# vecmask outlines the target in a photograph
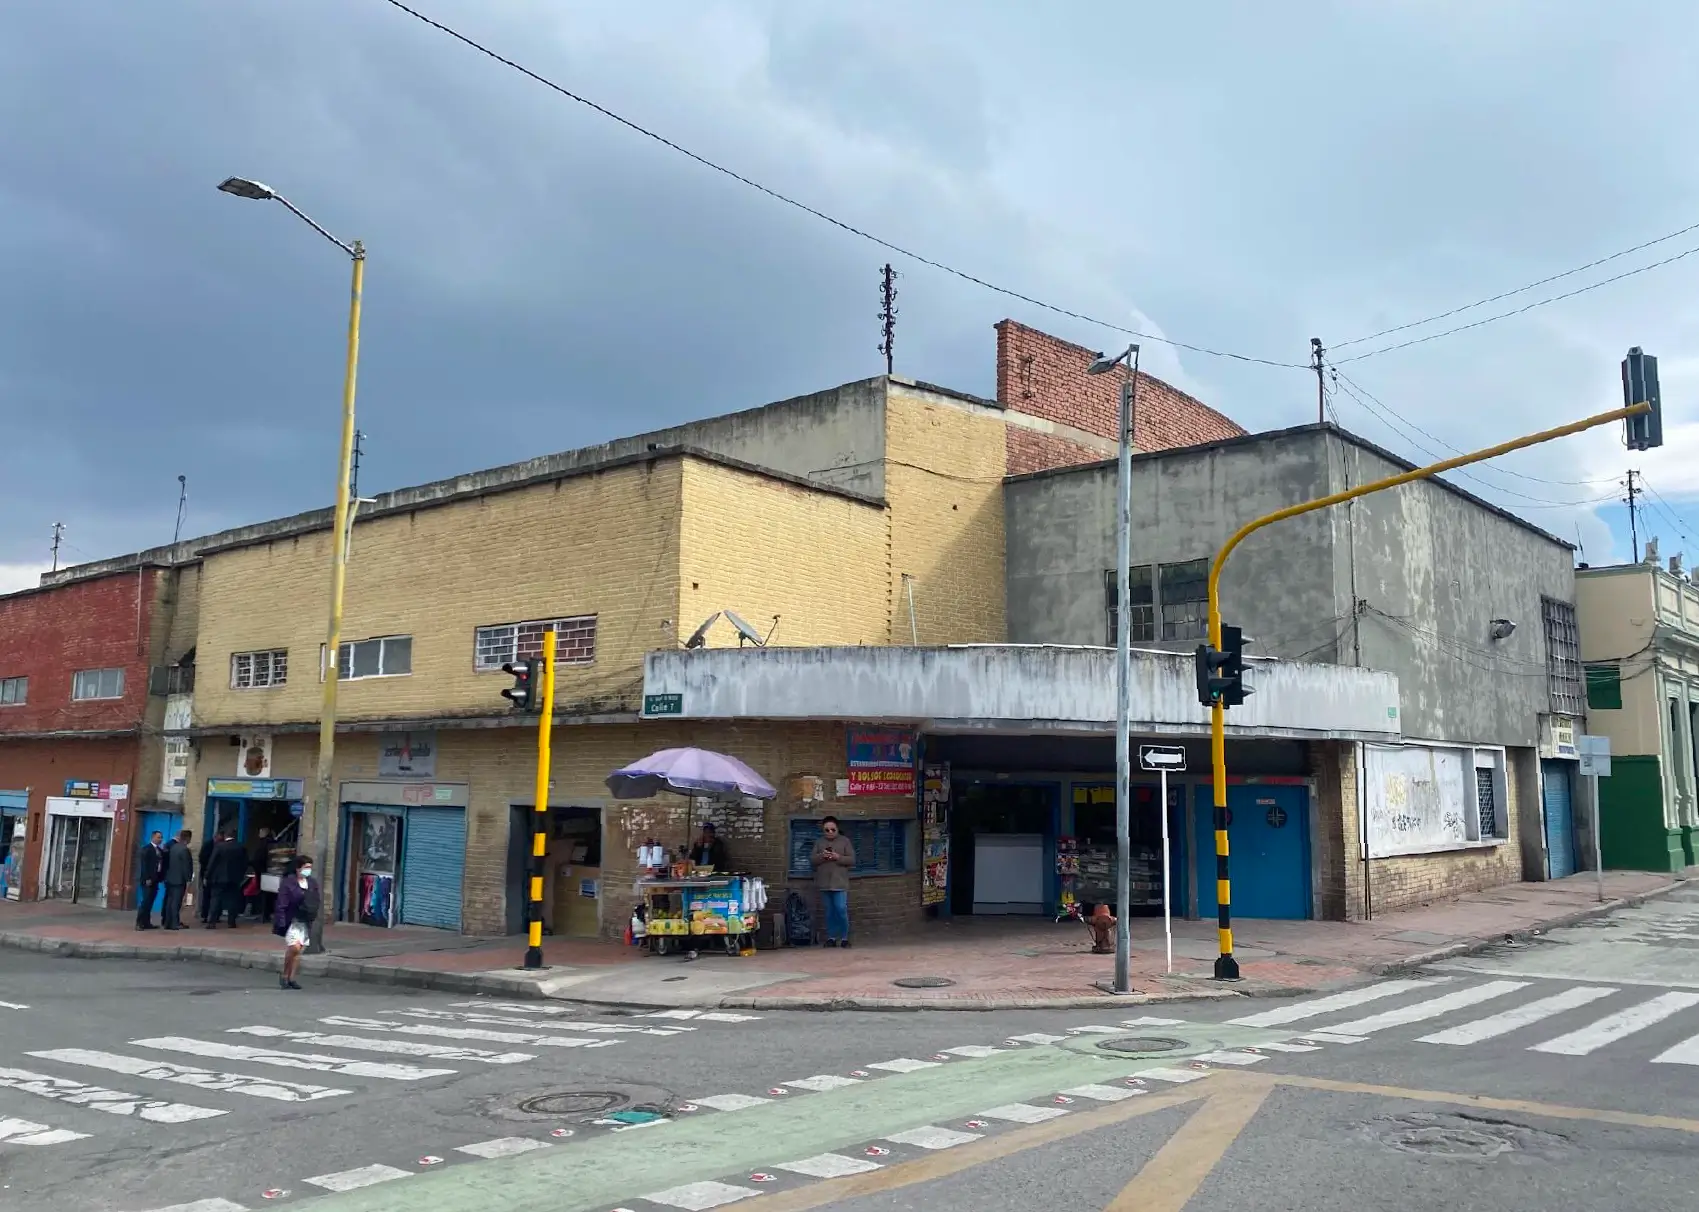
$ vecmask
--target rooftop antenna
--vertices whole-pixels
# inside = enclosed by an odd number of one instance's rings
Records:
[[[727,609],[723,613],[727,620],[732,623],[739,635],[739,647],[743,646],[746,641],[752,643],[757,647],[765,647],[766,639],[748,622],[731,610]]]
[[[684,643],[685,649],[694,649],[703,647],[708,632],[712,625],[720,618],[721,612],[716,611],[701,624]]]
[[[895,302],[898,293],[895,287],[896,272],[891,264],[887,262],[882,269],[881,307],[879,315],[882,338],[878,349],[885,359],[887,376],[893,374],[895,321],[898,311]]]
[[[65,523],[56,521],[53,525],[52,560],[52,571],[56,571],[62,535],[65,529]]]
[[[363,451],[363,431],[356,429],[354,436],[354,442],[352,450],[352,458],[349,494],[351,498],[358,499],[358,480],[361,458]]]
[[[185,514],[186,502],[186,475],[180,473],[177,477],[180,487],[180,491],[173,540],[173,547],[179,542]]]

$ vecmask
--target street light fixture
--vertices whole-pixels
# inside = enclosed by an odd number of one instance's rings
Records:
[[[330,833],[333,828],[333,771],[341,630],[350,522],[350,485],[355,426],[355,404],[365,249],[360,240],[345,244],[272,188],[251,179],[230,176],[217,187],[224,193],[251,200],[278,202],[349,256],[352,270],[345,378],[342,403],[341,433],[332,536],[332,565],[316,780],[305,823],[312,836],[311,858],[323,888],[336,888]],[[310,926],[309,953],[323,952],[324,913],[320,913]]]
[[[1116,677],[1117,707],[1115,746],[1116,762],[1117,909],[1114,993],[1130,993],[1130,640],[1131,468],[1132,434],[1140,349],[1136,342],[1114,358],[1098,354],[1087,370],[1088,375],[1102,375],[1124,364],[1129,372],[1122,381],[1118,421]]]

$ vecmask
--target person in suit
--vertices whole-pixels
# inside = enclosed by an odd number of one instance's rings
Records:
[[[138,854],[137,875],[139,902],[137,909],[135,927],[138,931],[153,929],[152,909],[164,871],[165,857],[162,832],[154,831]]]
[[[185,828],[166,852],[164,880],[166,891],[162,909],[163,925],[166,930],[182,930],[180,913],[187,886],[192,882],[195,868],[194,856],[190,848],[193,832]]]
[[[204,841],[200,850],[198,870],[200,874],[198,916],[203,923],[208,922],[213,906],[212,886],[209,879],[212,855],[217,844],[223,837],[225,831],[221,828],[216,830]]]
[[[223,916],[228,913],[230,928],[237,928],[242,904],[242,886],[246,879],[250,864],[246,848],[227,830],[213,848],[206,879],[213,902],[205,928],[210,929],[216,927]]]

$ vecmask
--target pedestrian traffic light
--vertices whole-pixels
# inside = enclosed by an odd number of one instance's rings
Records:
[[[1662,446],[1661,406],[1656,357],[1644,354],[1640,346],[1631,347],[1621,365],[1625,408],[1644,402],[1650,405],[1650,412],[1625,418],[1625,443],[1629,449],[1641,451]]]
[[[1224,625],[1221,629],[1222,648],[1218,650],[1206,644],[1198,646],[1195,656],[1195,668],[1199,702],[1206,707],[1213,707],[1218,701],[1225,707],[1240,705],[1252,691],[1245,685],[1244,642],[1241,628]]]
[[[538,710],[542,692],[543,660],[533,658],[504,664],[501,669],[514,679],[514,685],[501,691],[502,697],[508,699],[513,709],[525,712],[534,712]]]

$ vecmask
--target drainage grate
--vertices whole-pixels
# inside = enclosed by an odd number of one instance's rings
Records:
[[[952,987],[956,982],[952,979],[935,976],[917,976],[896,979],[892,983],[896,987],[917,989]]]
[[[519,1109],[530,1114],[555,1117],[598,1115],[623,1107],[630,1101],[626,1095],[610,1091],[564,1091],[545,1094],[526,1099],[519,1103]]]
[[[1098,1041],[1096,1046],[1101,1049],[1123,1054],[1152,1055],[1184,1050],[1189,1047],[1187,1041],[1170,1037],[1140,1036],[1129,1035],[1113,1037]]]

